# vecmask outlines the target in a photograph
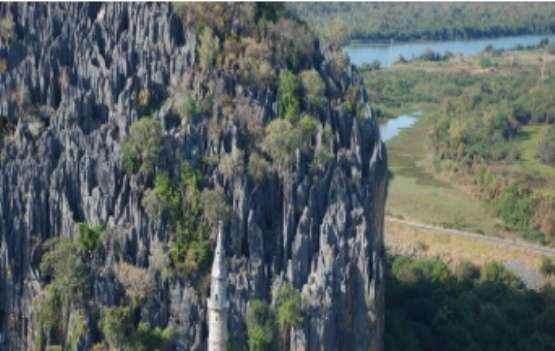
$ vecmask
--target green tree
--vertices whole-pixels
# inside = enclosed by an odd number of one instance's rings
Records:
[[[133,337],[134,329],[132,312],[130,308],[125,306],[120,307],[116,306],[117,307],[105,307],[102,322],[102,331],[106,340],[112,349],[120,349],[129,344]]]
[[[282,116],[292,121],[296,119],[300,110],[299,93],[299,79],[295,74],[288,70],[282,70],[279,75],[278,98],[278,113]]]
[[[536,202],[530,189],[522,187],[517,184],[514,184],[504,188],[497,200],[496,207],[498,216],[509,225],[522,231],[528,231],[530,228],[530,224],[534,214],[535,206]]]
[[[300,77],[306,101],[309,106],[318,107],[322,107],[325,102],[326,85],[321,77],[319,72],[315,69],[311,69],[300,72]]]
[[[297,135],[298,133],[298,140],[294,145],[298,147],[302,145],[303,146],[309,149],[312,144],[312,142],[316,135],[317,131],[317,121],[313,116],[308,114],[304,114],[299,121],[296,130]]]
[[[164,212],[170,208],[172,199],[172,190],[173,192],[171,181],[166,173],[161,173],[156,176],[153,188],[146,190],[142,203],[145,210],[150,217],[154,219],[160,218]]]
[[[490,282],[499,283],[514,287],[522,287],[522,284],[519,280],[513,273],[508,270],[501,264],[497,262],[493,261],[489,262],[483,266],[481,274],[481,280],[485,282]]]
[[[256,300],[249,302],[246,318],[249,351],[265,351],[269,350],[273,338],[274,320],[274,316],[272,311],[268,304],[260,300]]]
[[[174,185],[172,197],[172,225],[174,236],[172,244],[170,248],[170,256],[175,267],[179,270],[186,274],[191,274],[200,270],[206,267],[210,258],[210,243],[208,237],[209,226],[204,216],[204,212],[200,190],[200,181],[202,177],[200,173],[191,167],[189,163],[183,162],[180,168],[180,175],[178,183]]]
[[[274,160],[277,161],[280,166],[284,168],[288,168],[293,160],[295,155],[295,149],[298,143],[298,139],[292,124],[287,120],[279,118],[271,121],[266,128],[265,146]]]
[[[300,292],[287,283],[278,290],[276,301],[276,317],[278,326],[279,326],[282,344],[286,345],[289,339],[289,332],[291,328],[299,325],[303,321],[302,308],[302,298]]]
[[[83,251],[92,252],[100,248],[102,244],[102,238],[104,231],[104,227],[101,225],[90,226],[86,223],[79,223],[76,225],[77,233],[77,238],[76,236],[77,243]]]
[[[79,305],[84,301],[86,290],[86,269],[79,254],[79,246],[72,240],[68,238],[55,237],[48,240],[42,245],[43,251],[40,266],[40,271],[43,277],[49,282],[44,288],[43,292],[33,299],[33,308],[36,312],[37,332],[37,344],[42,345],[45,334],[56,335],[61,343],[65,342],[68,338],[71,308]]]
[[[227,197],[221,188],[217,188],[215,189],[204,189],[201,194],[202,201],[203,207],[203,213],[204,217],[212,228],[215,228],[219,220],[226,222],[231,218],[232,210],[228,203]]]
[[[143,117],[132,124],[129,133],[124,140],[122,144],[122,159],[123,167],[129,175],[137,172],[145,177],[152,175],[159,164],[162,148],[162,132],[160,124],[157,120],[151,117]]]

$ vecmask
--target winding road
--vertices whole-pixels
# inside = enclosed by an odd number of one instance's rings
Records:
[[[497,244],[509,248],[525,250],[532,252],[546,255],[555,256],[555,249],[518,240],[513,240],[490,236],[477,233],[445,228],[417,222],[404,220],[388,216],[385,217],[386,221],[405,225],[417,229],[422,229],[435,232],[441,234],[452,235],[456,235],[479,241]]]

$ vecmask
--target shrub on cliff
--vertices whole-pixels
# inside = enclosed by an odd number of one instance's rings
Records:
[[[202,106],[202,104],[193,97],[188,95],[184,97],[179,106],[178,111],[181,117],[185,124],[192,123],[196,122],[197,118],[204,112]]]
[[[104,309],[104,313],[102,321],[102,331],[106,340],[112,349],[123,349],[132,338],[133,330],[133,318],[131,309],[128,307],[119,307],[108,307]]]
[[[136,327],[133,320],[133,310],[129,307],[125,306],[105,307],[102,323],[102,330],[105,339],[111,349],[118,350],[122,349],[127,350],[144,351],[151,350],[155,351],[164,350],[172,337],[173,332],[171,327],[167,327],[163,329],[159,327],[151,327],[148,323],[141,321]]]
[[[248,167],[248,173],[256,183],[260,183],[264,181],[270,174],[271,170],[271,166],[269,162],[262,156],[256,152],[252,152],[249,158]]]
[[[305,97],[305,99],[309,106],[316,107],[321,107],[325,102],[326,84],[322,79],[318,71],[314,69],[301,71],[300,76]]]
[[[79,247],[74,241],[68,238],[55,237],[48,240],[42,246],[44,252],[40,264],[40,271],[43,279],[48,282],[40,294],[33,299],[33,310],[37,311],[35,315],[37,328],[37,345],[42,345],[46,335],[56,335],[59,340],[50,340],[50,342],[62,341],[66,339],[68,334],[70,313],[72,307],[74,308],[84,301],[86,289],[86,268],[79,254]]]
[[[248,341],[248,347],[249,351],[265,351],[269,350],[272,343],[273,337],[274,324],[275,324],[273,312],[268,304],[260,300],[255,300],[248,303],[246,318]]]
[[[100,248],[102,244],[102,239],[104,228],[102,225],[90,226],[86,223],[79,223],[76,225],[77,233],[76,240],[81,250],[88,252],[92,252]]]
[[[283,329],[290,328],[296,326],[302,322],[303,318],[301,311],[302,305],[302,301],[300,292],[293,288],[290,284],[286,284],[280,288],[277,295],[276,304],[276,316],[278,325]]]
[[[122,161],[125,171],[129,174],[138,173],[145,177],[151,176],[154,172],[159,163],[162,146],[162,130],[159,122],[151,117],[143,117],[132,124],[129,133],[124,140],[122,144]]]
[[[297,76],[288,70],[281,71],[279,76],[278,97],[278,111],[279,115],[288,119],[289,120],[294,120],[300,111],[299,90],[299,80]]]
[[[232,209],[228,204],[227,198],[224,192],[220,187],[215,189],[204,189],[201,194],[201,199],[203,206],[203,215],[204,217],[212,228],[215,228],[219,220],[226,222],[230,219],[232,213]]]

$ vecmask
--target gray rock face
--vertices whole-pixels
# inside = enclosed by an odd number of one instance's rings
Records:
[[[218,136],[208,136],[206,124],[182,129],[170,107],[183,85],[197,93],[218,96],[225,90],[243,103],[234,112],[248,114],[265,123],[276,114],[275,91],[253,91],[221,76],[208,76],[200,72],[195,61],[196,32],[182,26],[171,4],[0,4],[0,16],[14,18],[13,38],[0,38],[0,58],[7,65],[0,78],[0,350],[33,350],[33,298],[40,290],[40,243],[54,235],[74,236],[76,222],[107,225],[110,237],[101,272],[91,281],[92,305],[114,305],[121,299],[122,289],[111,271],[118,260],[149,269],[154,268],[153,251],[169,242],[167,223],[150,220],[142,207],[143,188],[125,174],[121,162],[121,142],[141,113],[135,97],[140,90],[147,89],[151,95],[152,115],[162,123],[167,162],[210,156],[220,157],[240,146],[241,140],[235,120],[223,121]],[[216,171],[205,175],[211,186],[222,186],[233,205],[233,217],[226,229],[226,252],[229,258],[230,326],[239,343],[245,342],[245,316],[248,299],[261,298],[270,301],[281,281],[288,281],[301,292],[306,305],[303,323],[291,331],[290,350],[381,350],[383,329],[383,227],[386,175],[385,149],[373,118],[356,118],[342,106],[330,104],[318,116],[320,122],[333,128],[335,157],[317,177],[310,172],[308,162],[299,153],[295,169],[286,178],[275,173],[261,184],[256,184],[245,174],[226,176]],[[183,277],[162,278],[158,274],[154,290],[140,313],[154,325],[173,325],[176,350],[206,350],[206,299]],[[323,60],[320,69],[339,92],[361,84],[354,72],[344,72],[334,84],[328,60]],[[78,349],[90,349],[93,338],[89,335],[78,344]],[[220,108],[216,98],[212,110]]]

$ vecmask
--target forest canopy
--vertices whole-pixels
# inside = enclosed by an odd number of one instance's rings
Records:
[[[555,28],[555,4],[544,3],[377,3],[295,3],[288,4],[288,9],[302,18],[321,35],[333,41],[368,40],[377,41],[402,40],[431,40],[472,38],[522,34],[541,34],[552,33]]]

